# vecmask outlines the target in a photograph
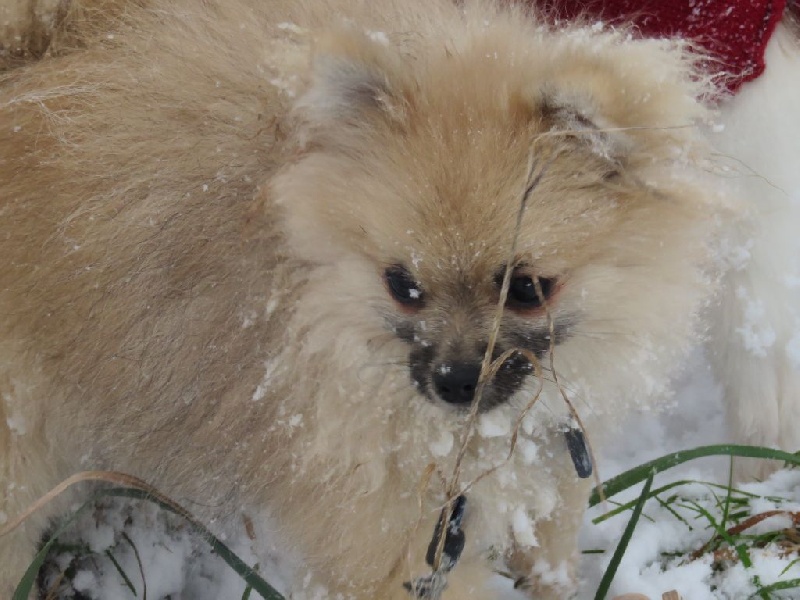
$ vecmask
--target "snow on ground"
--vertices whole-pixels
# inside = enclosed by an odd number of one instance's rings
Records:
[[[90,546],[94,557],[82,560],[72,578],[75,587],[84,597],[108,600],[142,598],[142,573],[146,576],[148,600],[212,600],[243,598],[245,586],[238,576],[208,550],[207,545],[194,537],[180,521],[149,504],[133,512],[128,505],[103,512],[99,525],[96,510],[81,518],[82,541],[73,536],[61,539],[58,564],[51,564],[50,582],[76,551],[76,543]],[[694,510],[673,504],[667,508],[652,501],[648,503],[611,588],[611,595],[638,593],[660,600],[663,593],[675,589],[687,600],[747,599],[755,590],[752,582],[757,574],[761,584],[800,577],[800,567],[768,547],[754,556],[751,570],[733,562],[723,573],[716,572],[708,558],[689,561],[685,557],[713,536]],[[649,412],[630,416],[621,433],[602,443],[598,461],[603,480],[638,464],[672,451],[727,441],[719,386],[714,383],[703,360],[698,356],[694,367],[677,386],[678,392],[665,413]],[[580,600],[594,598],[595,590],[630,515],[630,510],[595,526],[590,520],[607,511],[599,506],[588,512],[580,537],[582,550],[605,552],[585,554],[582,560]],[[278,551],[280,543],[270,531],[269,520],[237,538],[224,540],[246,562],[256,567],[272,585],[285,593],[298,561]],[[753,494],[772,497],[753,501],[758,512],[777,508],[800,510],[800,471],[781,471],[767,481],[741,487]],[[725,484],[728,476],[728,459],[713,458],[691,462],[656,477],[654,487],[684,479]],[[700,482],[671,490],[718,514],[713,493],[722,493]],[[311,589],[293,591],[292,600],[325,600],[325,594]],[[522,597],[498,576],[498,598],[509,600]],[[789,525],[785,516],[758,525],[762,531]],[[612,499],[627,502],[638,496],[634,489]],[[783,597],[800,597],[795,589]],[[775,497],[787,498],[788,503],[781,503]]]
[[[726,442],[724,415],[720,390],[711,377],[707,364],[698,355],[696,365],[677,386],[677,393],[663,412],[647,412],[631,415],[621,429],[622,434],[603,444],[598,460],[601,478],[605,480],[633,467],[673,451]],[[703,582],[704,572],[693,565],[663,574],[656,567],[660,550],[677,551],[676,545],[687,544],[688,529],[665,510],[659,510],[652,502],[645,506],[644,515],[654,519],[655,524],[642,517],[615,579],[611,594],[641,593],[660,600],[661,594],[679,587],[687,600],[718,597],[709,594],[708,584]],[[580,598],[592,598],[618,540],[630,516],[628,511],[600,525],[591,524],[591,519],[607,511],[600,505],[587,513],[579,542],[583,550],[605,549],[606,553],[584,555],[581,571],[584,578]],[[683,479],[726,483],[729,461],[724,458],[709,458],[690,462],[657,476],[653,488]],[[638,497],[641,486],[612,498],[616,502],[627,502]],[[703,530],[696,543],[702,543],[711,535]],[[703,596],[695,596],[698,587],[703,590]]]
[[[670,490],[660,498],[665,499],[671,494],[678,494],[687,500],[664,507],[653,501],[648,502],[612,585],[611,594],[638,593],[659,600],[665,592],[676,590],[687,600],[745,600],[757,590],[753,583],[756,577],[763,586],[800,577],[800,568],[793,561],[797,556],[779,557],[775,546],[752,552],[753,568],[745,569],[739,561],[719,573],[707,557],[687,561],[687,555],[700,548],[714,536],[707,522],[689,502],[694,501],[717,516],[721,513],[719,503],[725,502],[725,491],[707,484],[714,483],[727,485],[730,465],[729,458],[715,457],[691,461],[657,476],[653,488],[684,480],[696,482]],[[603,479],[670,452],[706,445],[728,442],[720,387],[713,381],[706,363],[698,355],[695,368],[679,384],[674,404],[667,413],[633,415],[623,430],[630,432],[604,447],[600,464]],[[584,554],[581,572],[584,579],[579,599],[591,598],[630,515],[630,510],[597,526],[590,521],[608,510],[598,506],[588,511],[581,534],[581,546],[584,550],[605,549],[605,554]],[[763,482],[735,486],[744,493],[770,497],[750,500],[751,512],[755,514],[779,508],[790,511],[800,509],[800,471],[782,470]],[[790,526],[789,517],[774,517],[747,531],[753,533],[763,533]],[[638,497],[640,486],[612,499],[617,502],[628,502]],[[800,598],[800,590],[794,589],[775,597]]]

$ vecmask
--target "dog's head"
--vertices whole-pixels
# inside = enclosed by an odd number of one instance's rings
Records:
[[[515,349],[485,389],[481,407],[486,410],[509,401],[534,370],[530,359],[553,355],[563,381],[589,383],[618,378],[624,381],[643,366],[634,364],[683,347],[704,290],[701,273],[708,227],[707,194],[696,176],[693,161],[698,150],[695,123],[706,114],[696,98],[700,89],[684,52],[658,41],[625,41],[615,34],[575,32],[548,33],[508,16],[463,23],[434,39],[381,43],[358,31],[341,30],[319,41],[310,86],[295,110],[300,148],[295,162],[278,178],[273,190],[286,211],[289,245],[295,254],[318,268],[313,288],[320,313],[348,315],[351,328],[362,328],[364,344],[389,335],[373,352],[406,356],[409,377],[421,394],[440,405],[468,406],[472,403],[484,354],[495,335],[494,358]],[[509,283],[501,317],[497,312],[505,276]]]

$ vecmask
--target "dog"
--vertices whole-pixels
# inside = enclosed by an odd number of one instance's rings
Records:
[[[730,340],[760,285],[770,235],[743,246],[761,217],[741,208],[740,189],[765,184],[724,170],[718,153],[762,171],[775,187],[795,183],[790,168],[772,174],[747,124],[748,98],[734,99],[721,133],[711,84],[685,42],[633,39],[626,33],[579,24],[552,29],[526,9],[479,0],[456,4],[446,1],[153,0],[146,2],[76,2],[59,22],[61,46],[41,61],[21,51],[0,87],[0,414],[0,515],[11,519],[63,479],[81,470],[115,470],[138,476],[178,501],[204,506],[197,514],[232,529],[244,510],[268,509],[331,597],[398,599],[425,593],[418,584],[431,569],[425,554],[442,510],[463,494],[465,544],[442,595],[443,599],[493,598],[488,582],[498,561],[537,598],[568,598],[575,585],[576,537],[589,489],[587,449],[574,450],[575,431],[609,432],[626,412],[662,398],[690,350],[707,336],[721,341],[713,355],[734,396],[742,437],[795,447],[790,418],[778,420],[779,433],[758,421],[795,410],[789,383],[799,375],[766,356],[785,341],[740,333],[739,343],[762,340],[761,353]],[[0,541],[0,590],[9,594],[27,566],[56,507],[37,513]],[[794,37],[784,27],[779,34],[778,61],[797,61]],[[764,312],[791,319],[778,297],[762,300]]]

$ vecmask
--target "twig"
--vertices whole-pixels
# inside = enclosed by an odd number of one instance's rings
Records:
[[[452,476],[446,491],[448,500],[442,515],[442,529],[449,522],[452,512],[453,502],[460,492],[458,486],[463,461],[470,441],[473,435],[483,393],[492,369],[492,357],[499,333],[500,325],[516,257],[517,246],[523,217],[530,195],[540,182],[547,166],[537,170],[538,163],[530,152],[525,186],[518,212],[508,260],[507,260],[494,320],[494,326],[489,337],[487,348],[482,361],[481,370],[471,408],[454,466]],[[436,573],[441,569],[441,560],[444,549],[445,537],[441,535],[434,560],[433,568]]]
[[[147,493],[160,502],[170,507],[173,511],[193,524],[197,523],[193,516],[171,499],[146,482],[136,477],[115,471],[84,471],[67,478],[38,499],[20,514],[0,528],[0,537],[7,535],[18,527],[33,515],[66,491],[70,487],[78,483],[86,481],[103,481],[141,490]]]

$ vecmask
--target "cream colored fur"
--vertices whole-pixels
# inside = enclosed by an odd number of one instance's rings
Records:
[[[99,37],[109,35],[109,22],[126,13],[131,7],[143,5],[147,0],[1,0],[0,5],[0,71],[19,66],[32,60],[44,57],[61,55],[91,43]]]
[[[492,278],[507,261],[531,159],[545,172],[523,215],[516,258],[561,286],[548,307],[554,319],[570,325],[554,351],[554,368],[591,432],[605,430],[630,408],[662,395],[698,331],[697,318],[715,286],[709,244],[722,217],[700,124],[707,117],[702,86],[683,47],[583,29],[549,32],[528,15],[479,2],[457,8],[447,1],[164,0],[146,11],[127,6],[102,34],[58,56],[6,73],[0,92],[0,512],[10,518],[61,479],[81,469],[110,468],[140,476],[185,505],[216,507],[200,515],[235,524],[242,510],[264,506],[274,513],[331,597],[405,599],[402,582],[426,573],[423,556],[444,496],[438,474],[422,485],[428,464],[450,476],[466,415],[420,394],[409,377],[409,348],[391,325],[407,315],[388,295],[381,273],[388,265],[407,264],[429,299],[414,319],[416,336],[436,342],[457,339],[484,344],[492,328],[498,296]],[[486,414],[468,447],[462,481],[469,483],[494,464],[504,466],[469,489],[465,555],[450,576],[446,599],[488,598],[489,553],[506,557],[517,575],[532,578],[532,598],[564,598],[571,583],[539,577],[550,564],[574,575],[575,537],[589,483],[576,478],[561,432],[568,413],[549,376],[542,399],[522,424],[520,446],[507,464],[511,426],[537,385],[533,379],[507,403]],[[0,593],[7,593],[29,561],[48,515],[40,515],[0,543]],[[547,315],[505,314],[499,336],[547,327]]]
[[[28,0],[5,0],[0,6],[0,51],[5,62],[14,55],[19,56],[39,50],[44,39],[48,39],[51,33],[57,29],[58,0],[46,0],[39,2]]]

